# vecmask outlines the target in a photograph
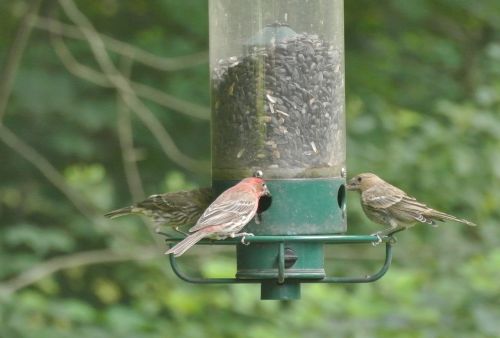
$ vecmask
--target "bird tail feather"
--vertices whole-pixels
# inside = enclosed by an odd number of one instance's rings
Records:
[[[167,254],[174,254],[176,258],[177,257],[180,256],[190,248],[202,239],[207,236],[207,232],[199,231],[192,234],[191,234],[184,239],[166,252],[164,253]]]
[[[434,210],[432,212],[432,217],[434,217],[441,220],[446,220],[453,221],[465,224],[469,226],[477,226],[476,224],[467,220],[458,218],[452,215],[446,214],[446,213]]]

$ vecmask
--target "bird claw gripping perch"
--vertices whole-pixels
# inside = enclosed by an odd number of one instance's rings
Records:
[[[246,235],[247,236],[249,236],[250,237],[255,235],[252,233],[247,233],[242,237],[241,242],[242,244],[247,246],[250,245],[250,242],[245,242]]]
[[[389,234],[387,235],[382,232],[384,231],[379,231],[379,232],[371,234],[371,236],[375,236],[377,237],[377,241],[372,243],[373,246],[377,246],[383,242],[382,236],[387,237],[388,237],[388,241],[390,244],[394,244],[397,243],[397,238],[393,235],[394,233]]]
[[[373,247],[374,246],[378,246],[383,241],[381,236],[380,232],[375,233],[371,234],[372,236],[376,236],[378,240],[376,241],[378,242],[372,242]]]
[[[245,242],[245,237],[250,237],[255,235],[252,233],[248,233],[242,232],[244,233],[231,234],[230,237],[233,238],[237,237],[241,237],[241,242],[242,244],[247,246],[250,245],[250,242]]]

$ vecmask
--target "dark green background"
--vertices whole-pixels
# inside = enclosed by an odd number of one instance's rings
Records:
[[[6,129],[0,129],[0,337],[9,337],[301,337],[496,337],[500,331],[500,211],[500,2],[496,0],[470,1],[461,0],[377,1],[346,1],[346,74],[348,146],[348,176],[371,170],[436,208],[478,223],[477,229],[451,223],[434,228],[422,224],[399,234],[392,267],[383,279],[371,285],[304,285],[301,301],[289,303],[259,300],[259,285],[192,286],[175,278],[162,254],[166,247],[137,216],[111,221],[101,218],[104,212],[134,201],[125,177],[117,128],[119,106],[115,89],[101,87],[71,74],[58,57],[46,30],[35,27],[24,52],[3,121],[6,128],[44,157],[46,161],[24,149],[7,146]],[[208,50],[207,1],[104,0],[75,2],[99,32],[164,57],[184,56]],[[167,157],[151,133],[136,115],[131,114],[136,156],[145,194],[209,185],[208,163],[202,172],[189,171]],[[189,102],[209,107],[207,62],[175,71],[162,71],[135,61],[130,72],[132,79]],[[183,153],[201,161],[209,161],[209,123],[144,100]],[[377,271],[384,249],[358,245],[331,248],[326,252],[327,273],[357,275]],[[235,271],[233,252],[226,248],[195,247],[182,261],[185,271],[206,276],[233,276]],[[28,1],[0,1],[0,63],[4,65]],[[355,193],[347,194],[349,234],[367,234],[381,228],[363,216]],[[64,39],[77,61],[95,69],[99,69],[88,45],[80,39]],[[42,1],[40,16],[55,15],[60,21],[71,23],[56,1]],[[97,264],[80,259],[79,252],[96,252],[97,261],[118,257],[116,262]],[[47,177],[47,163],[52,166],[62,186],[57,187]],[[112,60],[122,69],[128,60],[111,51]],[[54,257],[70,257],[67,267]],[[50,274],[53,263],[62,269]],[[24,277],[36,282],[23,285]],[[39,271],[49,274],[38,279]]]

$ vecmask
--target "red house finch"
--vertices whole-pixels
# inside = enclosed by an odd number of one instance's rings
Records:
[[[191,234],[165,253],[168,254],[174,254],[176,257],[181,255],[187,250],[203,238],[209,237],[213,239],[220,239],[242,237],[243,244],[245,236],[254,236],[251,233],[239,232],[256,214],[260,197],[266,195],[270,195],[264,180],[258,177],[250,177],[244,179],[234,186],[223,192],[204,212],[196,224],[189,231]]]
[[[389,235],[412,226],[417,222],[425,223],[436,226],[436,221],[453,221],[463,223],[474,227],[476,224],[430,208],[424,204],[409,196],[403,191],[386,182],[374,174],[370,173],[362,173],[352,178],[345,187],[349,190],[359,191],[361,194],[361,204],[364,211],[368,218],[377,223],[390,226],[390,228],[380,231],[375,234],[380,238],[381,235]]]
[[[203,212],[213,200],[213,195],[211,187],[186,191],[182,191],[151,195],[146,199],[131,206],[112,211],[104,215],[112,219],[118,217],[130,214],[142,214],[152,219],[157,226],[167,224],[172,226],[175,230],[180,232],[179,227],[181,226],[194,224],[199,218]]]

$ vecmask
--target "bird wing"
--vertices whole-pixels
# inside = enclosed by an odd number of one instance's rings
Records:
[[[376,185],[362,193],[363,203],[373,211],[385,214],[399,223],[411,223],[416,221],[433,225],[436,223],[431,218],[424,216],[424,212],[429,209],[426,205],[418,201],[413,197],[409,196],[403,191],[391,185]]]
[[[401,201],[391,206],[391,210],[395,217],[404,221],[409,218],[419,222],[434,225],[436,224],[434,220],[426,214],[427,210],[432,210],[426,205],[416,200],[415,198],[405,195],[401,200]]]
[[[382,209],[386,209],[394,205],[402,200],[406,195],[404,192],[392,186],[386,186],[376,185],[364,191],[361,196],[363,203],[367,206],[371,208],[379,210]]]
[[[442,221],[449,220],[459,222],[470,225],[474,225],[474,223],[461,219],[459,219],[454,216],[443,213],[430,208],[425,204],[416,200],[414,197],[409,196],[403,191],[389,184],[376,185],[366,190],[362,193],[362,200],[365,206],[373,212],[383,213],[401,224],[418,222],[435,225],[437,221]]]
[[[193,203],[193,199],[198,195],[196,191],[192,191],[180,191],[171,193],[157,194],[150,196],[145,200],[136,204],[136,208],[137,207],[148,210],[155,210],[167,212],[173,212],[178,210]]]
[[[237,191],[239,192],[228,191],[217,198],[205,211],[199,219],[196,225],[189,229],[190,232],[194,232],[209,226],[225,224],[232,222],[241,218],[251,218],[255,214],[258,204],[258,200],[255,195],[249,192]]]

